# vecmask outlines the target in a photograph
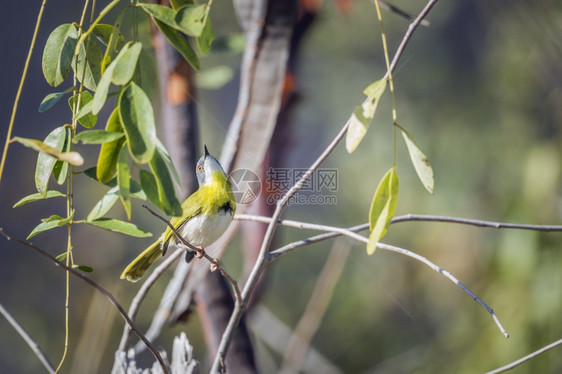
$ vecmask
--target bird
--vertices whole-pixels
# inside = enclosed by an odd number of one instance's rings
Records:
[[[229,179],[221,165],[208,151],[205,144],[204,154],[198,161],[196,167],[196,174],[199,188],[182,203],[182,216],[171,218],[170,223],[174,228],[189,244],[202,249],[214,243],[227,229],[231,223],[236,210],[236,204]],[[133,282],[138,281],[152,264],[165,253],[169,245],[181,243],[169,226],[162,235],[131,262],[123,271],[120,278]],[[186,262],[191,261],[195,254],[192,250],[186,248]]]

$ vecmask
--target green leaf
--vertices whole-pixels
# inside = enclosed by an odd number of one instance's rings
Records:
[[[353,153],[356,149],[365,135],[372,120],[381,97],[385,90],[388,81],[384,78],[373,83],[364,90],[368,97],[361,105],[356,108],[347,123],[348,127],[346,137],[346,148],[349,153]]]
[[[43,53],[42,62],[42,68],[44,76],[48,84],[54,87],[59,86],[66,78],[70,71],[78,36],[75,24],[64,24],[59,26],[52,32],[47,40]]]
[[[42,193],[35,193],[24,197],[14,204],[13,208],[15,208],[23,205],[41,200],[42,200],[55,197],[65,197],[66,195],[58,191],[54,190],[48,190],[44,196]]]
[[[101,67],[103,56],[101,48],[96,39],[92,37],[89,37],[80,45],[77,63],[71,65],[74,71],[78,80],[83,83],[85,88],[92,91],[96,91],[98,83],[101,77],[102,73]]]
[[[93,221],[104,216],[113,206],[119,198],[119,190],[117,186],[115,186],[108,191],[96,204],[90,212],[87,217],[87,221]]]
[[[113,186],[95,205],[87,216],[87,221],[93,221],[104,216],[113,206],[119,199],[119,186],[117,186],[116,177],[108,184],[113,185]],[[138,182],[130,178],[130,197],[142,200],[146,200],[147,198],[145,193]],[[95,179],[95,170],[89,170],[88,175]]]
[[[130,177],[129,160],[129,156],[126,148],[124,146],[119,153],[117,168],[117,181],[119,188],[119,196],[126,212],[128,220],[132,219],[131,218],[131,211],[130,188]]]
[[[395,167],[392,167],[383,177],[376,190],[371,206],[369,216],[369,220],[371,232],[367,246],[367,252],[370,256],[375,252],[377,244],[386,233],[389,224],[395,212],[399,187],[399,182]]]
[[[124,85],[128,83],[132,78],[136,67],[139,56],[142,50],[142,44],[138,42],[131,44],[124,53],[119,55],[115,60],[115,66],[113,70],[112,78],[112,82],[117,85]]]
[[[53,170],[53,174],[58,184],[61,185],[65,183],[68,170],[68,163],[66,162],[57,160],[54,166]],[[71,139],[72,133],[70,127],[65,127],[66,132],[65,137],[64,145],[62,151],[67,153],[71,151]]]
[[[60,262],[66,259],[67,255],[67,252],[64,252],[59,255],[55,257],[56,260]]]
[[[91,130],[89,131],[83,131],[76,135],[73,140],[74,143],[82,142],[84,144],[101,144],[114,141],[124,137],[124,133],[120,132],[101,130]]]
[[[157,137],[155,141],[156,148],[165,164],[167,169],[172,173],[173,180],[178,187],[181,187],[181,183],[179,175],[167,150]]]
[[[97,121],[97,115],[92,113],[92,102],[93,98],[92,94],[88,91],[83,91],[80,95],[80,101],[79,110],[76,116],[80,124],[86,128],[90,128],[94,127]],[[72,112],[75,108],[75,101],[79,95],[75,95],[69,98],[69,105]]]
[[[79,153],[75,152],[70,152],[64,153],[38,140],[34,139],[24,138],[19,137],[15,137],[9,142],[13,142],[15,141],[29,148],[33,149],[37,151],[51,156],[58,160],[65,161],[75,166],[81,166],[84,162],[83,158]]]
[[[79,265],[75,264],[74,266],[73,264],[73,268],[77,268],[85,272],[92,272],[95,270],[92,267],[84,265]]]
[[[149,99],[142,89],[136,83],[132,82],[122,90],[118,102],[120,119],[127,138],[127,144],[132,157],[139,163],[147,163],[152,159],[155,147],[154,139],[156,139],[156,133],[154,115],[151,103]]]
[[[115,219],[105,218],[99,218],[92,221],[85,221],[85,223],[107,230],[124,234],[135,237],[149,237],[153,234],[142,229],[131,223]]]
[[[401,130],[403,137],[408,149],[412,163],[419,178],[422,184],[430,194],[434,192],[434,174],[429,160],[421,148],[419,144],[412,135],[400,126],[398,125]]]
[[[168,215],[181,216],[183,212],[180,204],[175,195],[174,185],[172,179],[165,162],[159,151],[156,151],[149,163],[150,168],[155,178],[158,194],[158,206]]]
[[[74,86],[73,86],[71,87],[70,87],[66,90],[62,92],[58,92],[49,94],[43,99],[38,109],[38,111],[42,113],[46,111],[56,104],[64,95],[74,90]]]
[[[170,0],[170,2],[172,6],[173,9],[176,10],[185,5],[189,4],[193,4],[193,0]]]
[[[58,227],[64,226],[68,224],[72,219],[72,217],[64,218],[57,215],[53,215],[48,218],[42,219],[42,223],[36,226],[28,236],[26,239],[29,239],[38,234],[45,231]]]
[[[207,19],[200,35],[196,39],[199,50],[204,54],[208,53],[210,49],[211,45],[215,38],[214,31],[209,16]]]
[[[112,179],[116,172],[116,168],[119,152],[125,141],[124,136],[116,140],[104,143],[101,146],[96,169],[96,178],[102,183],[106,183]],[[110,116],[105,127],[107,132],[116,132],[123,133],[123,131],[119,115],[119,107],[116,107]]]
[[[155,97],[159,95],[158,74],[158,67],[154,58],[148,53],[143,49],[140,54],[132,80],[141,87],[144,92],[150,97]]]
[[[106,72],[106,68],[112,61],[116,50],[121,50],[125,43],[125,40],[120,30],[125,15],[129,8],[130,7],[124,7],[121,11],[117,17],[114,26],[109,26],[111,27],[111,31],[108,38],[106,42],[107,47],[104,55],[102,60],[101,69],[102,73]]]
[[[219,89],[232,80],[234,74],[232,70],[229,66],[224,65],[221,65],[209,68],[208,68],[199,72],[198,71],[196,83],[199,88],[208,89]]]
[[[99,42],[100,41],[104,46],[108,46],[110,43],[112,34],[114,33],[117,35],[116,40],[116,47],[115,45],[116,50],[120,50],[126,42],[125,38],[121,32],[119,27],[115,28],[113,25],[107,24],[97,24],[94,28],[92,34],[96,36]]]
[[[192,4],[187,4],[177,10],[175,17],[175,21],[181,31],[190,36],[196,37],[200,36],[203,30],[204,24],[205,19],[208,12],[209,7],[205,4],[198,5]]]
[[[171,27],[178,29],[179,25],[175,21],[175,17],[176,13],[172,8],[165,6],[155,4],[145,3],[139,3],[138,6],[139,6],[156,21],[157,20]]]
[[[199,61],[197,56],[185,38],[176,30],[170,26],[154,18],[154,21],[156,25],[170,43],[185,59],[194,69],[199,70]]]
[[[138,182],[131,178],[130,181],[130,196],[133,198],[141,200],[146,200],[147,198],[146,193]]]
[[[35,173],[35,183],[37,191],[42,195],[45,196],[50,176],[52,173],[56,160],[56,159],[40,151],[37,161]],[[56,151],[62,150],[65,139],[65,131],[63,126],[56,128],[44,139],[43,145],[51,147]]]
[[[155,177],[151,172],[141,169],[140,172],[140,180],[142,188],[146,194],[146,196],[154,205],[158,206],[160,205],[159,200],[158,192],[158,188]]]
[[[129,48],[129,44],[125,44],[117,56],[109,65],[105,70],[100,80],[92,102],[92,112],[97,115],[102,108],[106,101],[110,86],[112,81],[113,71],[116,65],[116,61],[124,54],[126,53]]]

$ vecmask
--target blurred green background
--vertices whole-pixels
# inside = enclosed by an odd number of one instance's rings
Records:
[[[513,0],[509,1],[439,1],[428,17],[432,26],[417,29],[394,75],[399,123],[415,135],[431,161],[435,172],[435,194],[429,196],[417,179],[403,142],[399,139],[398,160],[400,191],[396,215],[411,213],[445,215],[519,223],[554,224],[561,223],[562,33],[562,2]],[[441,223],[402,223],[391,226],[383,241],[415,251],[452,273],[495,311],[511,336],[505,340],[488,313],[448,279],[410,258],[381,250],[367,257],[364,246],[354,243],[320,328],[311,345],[344,373],[475,373],[494,369],[562,337],[562,234],[480,228]],[[367,1],[354,1],[351,12],[343,15],[333,2],[326,2],[305,38],[297,69],[299,100],[292,117],[289,146],[284,151],[283,167],[306,168],[314,161],[363,99],[362,88],[385,74],[384,61],[374,5]],[[22,323],[56,365],[64,345],[64,273],[30,250],[0,239],[0,302]],[[371,128],[357,151],[350,156],[341,144],[323,166],[339,169],[337,205],[293,206],[285,211],[288,218],[339,226],[350,226],[365,222],[376,184],[392,163],[391,101],[388,93],[382,100]],[[109,372],[122,329],[122,319],[109,303],[76,278],[71,281],[70,353],[62,372]],[[270,268],[261,302],[291,329],[297,324],[332,245],[332,241],[306,247],[282,258]],[[68,0],[48,3],[12,135],[43,139],[54,127],[71,121],[69,109],[63,102],[41,115],[36,110],[43,96],[58,89],[49,88],[41,73],[41,51],[50,32],[59,24],[79,20],[82,3]],[[122,267],[149,242],[78,225],[72,230],[76,262],[94,267],[91,277],[111,291],[126,308],[139,286],[118,280]],[[36,153],[15,144],[11,146],[0,190],[0,228],[22,239],[46,216],[65,213],[65,201],[53,199],[13,209],[12,205],[22,197],[35,192],[33,177]],[[0,27],[2,86],[0,93],[1,138],[3,142],[39,2],[28,3],[6,2]],[[203,141],[213,150],[219,150],[236,103],[240,54],[213,52],[202,60],[203,69],[226,65],[235,73],[233,79],[217,90],[200,89],[199,102]],[[4,319],[0,319],[0,373],[35,373],[44,370],[23,341]],[[106,190],[77,174],[75,193],[78,216],[83,218]],[[515,369],[515,373],[554,373],[562,371],[562,348],[557,348]],[[219,38],[239,31],[230,2],[215,2],[211,16]],[[33,238],[32,242],[56,256],[66,249],[66,231],[60,228]],[[408,20],[383,12],[390,50],[393,54],[408,25]],[[263,372],[274,372],[281,359],[252,331]],[[169,274],[154,287],[139,316],[139,326],[147,326]],[[135,223],[158,234],[163,225],[137,205],[132,209]],[[205,361],[205,349],[196,317],[186,327],[198,358]],[[224,257],[225,266],[240,275],[240,247],[236,240]],[[281,227],[277,236],[278,246],[314,233]],[[185,325],[167,329],[157,343],[169,351],[172,337],[185,329]],[[79,146],[88,167],[95,163],[97,146]],[[392,3],[416,14],[425,3],[397,0]],[[117,204],[111,216],[125,218]],[[146,353],[139,359],[148,365],[152,358]]]

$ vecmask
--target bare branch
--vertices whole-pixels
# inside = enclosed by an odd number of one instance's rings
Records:
[[[55,265],[67,271],[77,277],[81,279],[86,283],[94,288],[108,298],[138,337],[146,344],[148,348],[158,361],[164,373],[169,373],[168,366],[160,354],[146,338],[129,317],[124,309],[111,293],[90,278],[58,261],[53,257],[43,250],[28,242],[14,238],[6,233],[1,227],[0,230],[0,235],[4,236],[6,239],[30,248],[51,261]]]
[[[378,242],[377,247],[379,248],[398,253],[411,257],[425,264],[434,270],[447,278],[457,285],[490,313],[496,324],[506,339],[509,335],[497,317],[493,310],[470,290],[461,282],[449,272],[433,263],[424,257],[406,249]],[[283,225],[294,227],[315,229],[323,231],[329,231],[350,237],[358,241],[366,244],[368,243],[368,239],[348,229],[326,226],[294,221],[277,219],[277,223]],[[262,222],[272,221],[270,218],[250,216],[248,218]],[[369,227],[365,224],[365,228]],[[286,253],[289,251],[285,251],[282,253]],[[278,253],[275,257],[279,257]],[[246,215],[241,216],[246,218]]]
[[[534,352],[515,361],[509,364],[496,369],[489,372],[486,374],[495,374],[503,372],[510,370],[519,365],[545,352],[562,344],[562,338],[556,341],[539,349]]]
[[[451,217],[446,216],[426,215],[407,214],[402,216],[397,216],[392,219],[391,223],[395,223],[417,221],[438,222],[453,223],[483,227],[487,227],[499,229],[515,229],[548,232],[558,232],[562,231],[562,226],[558,225],[538,225],[522,224],[498,222],[480,220],[463,218]]]
[[[0,312],[18,333],[25,341],[33,351],[43,365],[49,373],[55,373],[55,370],[51,363],[39,346],[27,332],[18,322],[4,307],[0,302]]]
[[[398,62],[402,55],[404,51],[407,44],[411,38],[415,30],[422,22],[432,8],[437,2],[437,0],[430,0],[423,9],[420,13],[415,19],[409,26],[396,52],[390,65],[390,72],[394,72]],[[384,78],[388,77],[389,72],[388,71]]]
[[[382,0],[378,0],[379,3],[381,7],[406,19],[413,21],[415,20],[414,16],[411,15],[405,11],[387,2]],[[419,23],[423,26],[428,27],[430,26],[430,22],[424,19]]]
[[[509,335],[497,317],[494,311],[454,276],[449,272],[433,263],[424,257],[406,249],[378,242],[377,246],[379,248],[398,253],[411,257],[425,264],[432,269],[446,277],[458,286],[489,312],[499,329],[507,339]],[[366,238],[365,244],[368,240]]]

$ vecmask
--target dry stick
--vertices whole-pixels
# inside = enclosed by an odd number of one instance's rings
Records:
[[[203,257],[208,260],[211,264],[211,271],[219,270],[221,273],[230,284],[234,291],[235,299],[236,304],[240,304],[242,300],[242,295],[239,288],[236,280],[232,277],[229,274],[220,263],[218,259],[214,258],[206,253],[203,249],[194,246],[188,242],[179,234],[171,223],[167,220],[151,209],[148,206],[144,205],[142,206],[149,211],[153,215],[161,220],[167,224],[174,234],[181,242],[183,245],[197,253],[197,257]]]
[[[497,317],[493,309],[486,304],[461,282],[449,272],[420,255],[409,250],[395,246],[378,242],[377,247],[379,248],[398,253],[411,257],[425,264],[432,269],[446,277],[458,286],[489,312],[502,334],[507,338],[509,335]],[[293,227],[310,229],[314,229],[322,231],[328,231],[349,237],[363,243],[368,244],[368,239],[348,229],[336,227],[313,224],[288,220],[278,220],[278,224]],[[266,223],[272,221],[267,217],[248,216],[247,218],[257,221]],[[355,228],[361,227],[368,228],[367,224],[359,226]],[[271,261],[268,256],[269,263]],[[279,253],[278,250],[274,252]],[[275,258],[279,256],[278,253]],[[288,251],[284,251],[286,254]]]
[[[54,368],[39,346],[27,332],[9,312],[5,309],[0,302],[0,312],[12,326],[20,335],[30,347],[43,365],[49,373],[55,373]]]
[[[271,222],[268,227],[263,240],[258,257],[245,285],[242,295],[241,305],[236,305],[220,342],[214,362],[210,372],[214,373],[219,372],[219,369],[224,369],[224,359],[235,328],[241,318],[245,304],[253,290],[259,277],[267,263],[267,251],[271,243],[276,228],[277,222],[284,210],[290,198],[301,189],[303,185],[324,160],[329,156],[346,134],[348,127],[348,121],[324,151],[301,178],[287,193],[277,204]],[[436,2],[438,0],[430,0],[425,7],[410,25],[395,54],[389,70],[392,71],[395,67],[414,31]]]
[[[131,303],[128,315],[134,321],[139,310],[142,302],[150,289],[163,273],[182,255],[183,251],[181,248],[172,253],[157,267],[154,270],[142,285]],[[118,349],[120,351],[124,351],[130,338],[131,328],[126,324],[124,328],[121,340]]]
[[[545,352],[557,346],[562,345],[562,338],[548,345],[543,347],[536,351],[513,362],[509,364],[496,369],[489,372],[486,374],[495,374],[507,371]]]
[[[12,241],[30,248],[51,261],[57,266],[69,272],[94,288],[99,292],[108,298],[110,302],[114,305],[130,327],[141,340],[146,344],[148,348],[158,361],[164,373],[170,373],[167,364],[161,356],[129,317],[124,309],[114,297],[111,293],[91,279],[70,267],[60,262],[43,250],[28,242],[14,238],[9,235],[0,227],[0,235],[4,236],[7,240]]]

